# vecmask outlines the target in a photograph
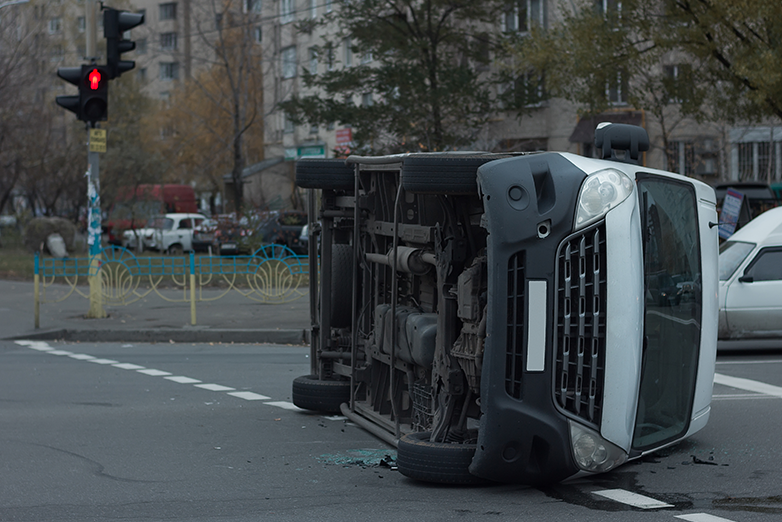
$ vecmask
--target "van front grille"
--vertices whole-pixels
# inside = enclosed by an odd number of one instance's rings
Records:
[[[555,403],[565,412],[599,428],[602,410],[606,341],[605,335],[606,319],[606,241],[605,224],[603,223],[568,238],[561,244],[558,254],[558,271],[556,285],[557,306],[556,363],[554,382]]]

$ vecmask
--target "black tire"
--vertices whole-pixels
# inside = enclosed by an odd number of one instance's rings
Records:
[[[184,255],[184,251],[182,245],[180,244],[172,244],[174,245],[170,245],[167,251],[169,255],[176,256],[180,256]]]
[[[436,155],[423,157],[419,156],[414,156],[403,159],[402,183],[404,190],[411,193],[457,195],[477,195],[477,168],[486,163],[509,156],[490,154],[476,155],[452,156]]]
[[[331,328],[345,328],[351,326],[352,316],[352,284],[353,250],[351,246],[346,244],[333,244],[332,249],[331,294],[330,298],[331,312]]]
[[[292,401],[298,408],[326,413],[340,413],[340,404],[350,402],[350,381],[341,381],[319,380],[313,375],[306,375],[294,379],[292,387]]]
[[[476,450],[476,444],[463,444],[430,442],[431,432],[416,432],[405,435],[399,439],[397,450],[397,463],[398,469],[403,475],[416,480],[427,482],[446,484],[477,484],[486,481],[471,474],[468,469]]]
[[[343,190],[352,191],[354,188],[354,167],[350,165],[346,165],[344,160],[340,159],[301,159],[296,164],[296,184],[300,187],[305,188],[322,189]]]

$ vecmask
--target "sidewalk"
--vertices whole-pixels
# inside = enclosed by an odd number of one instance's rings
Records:
[[[233,291],[218,300],[209,302],[196,302],[196,326],[191,326],[190,304],[185,302],[168,302],[154,293],[130,305],[105,307],[108,317],[104,319],[85,319],[90,304],[87,299],[75,294],[58,303],[41,303],[40,308],[40,329],[34,329],[34,286],[32,282],[24,282],[0,280],[0,339],[31,339],[94,342],[214,342],[296,344],[307,344],[309,340],[310,315],[308,295],[286,304],[267,304],[250,300]],[[46,292],[49,299],[65,288],[55,286]]]

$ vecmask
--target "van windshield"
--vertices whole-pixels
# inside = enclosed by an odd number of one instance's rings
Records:
[[[701,259],[696,196],[691,185],[659,176],[640,173],[637,177],[642,218],[644,257],[645,291],[644,348],[639,401],[632,447],[638,450],[648,449],[682,437],[688,429],[695,386],[700,340],[702,300],[701,281]],[[690,282],[690,292],[683,294],[683,286],[676,285],[677,280]]]
[[[755,247],[754,243],[734,241],[727,241],[720,246],[719,253],[719,281],[727,281]]]

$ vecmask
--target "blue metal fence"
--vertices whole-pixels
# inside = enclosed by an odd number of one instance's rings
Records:
[[[91,300],[96,298],[83,284],[92,276],[99,277],[101,306],[120,306],[130,304],[153,293],[170,302],[190,303],[192,314],[192,324],[195,324],[195,306],[196,302],[215,301],[231,292],[236,292],[251,300],[270,303],[285,303],[299,298],[308,293],[308,257],[298,255],[284,245],[265,245],[250,255],[232,256],[190,255],[182,256],[137,256],[126,248],[112,246],[103,249],[100,256],[79,258],[49,258],[35,257],[36,304],[36,326],[39,322],[38,313],[40,303],[59,302],[75,294]],[[55,282],[65,284],[66,290],[47,298],[47,291]],[[219,290],[208,294],[204,292],[206,288]]]

